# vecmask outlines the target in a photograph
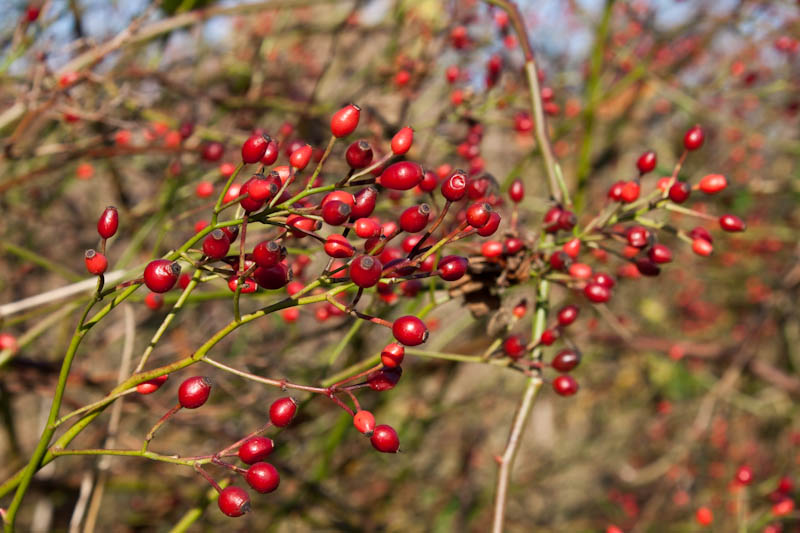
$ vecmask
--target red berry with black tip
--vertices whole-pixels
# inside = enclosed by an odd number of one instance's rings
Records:
[[[250,136],[243,144],[241,150],[242,159],[245,164],[249,164],[258,163],[264,157],[269,143],[271,139],[267,138],[260,134]]]
[[[669,198],[674,202],[678,204],[684,203],[689,197],[691,193],[691,188],[686,182],[682,182],[678,181],[673,184],[670,188],[668,194]]]
[[[558,322],[561,327],[565,327],[571,325],[577,318],[579,314],[579,308],[574,305],[569,305],[560,309],[557,314],[557,318]]]
[[[205,255],[212,259],[218,260],[226,256],[230,247],[230,241],[227,235],[220,229],[216,229],[206,236],[203,242],[202,248]]]
[[[385,453],[396,453],[399,448],[399,439],[395,430],[390,425],[379,425],[374,428],[374,430],[370,440],[374,448],[379,451]]]
[[[395,155],[402,155],[408,152],[413,142],[413,129],[409,127],[404,127],[395,134],[391,142],[391,146],[392,150]]]
[[[451,202],[458,201],[464,197],[466,193],[468,180],[466,175],[463,171],[457,170],[442,182],[441,191],[445,199]]]
[[[409,161],[401,161],[393,164],[384,170],[380,177],[380,184],[388,189],[401,190],[408,190],[413,188],[419,184],[423,177],[424,173],[423,169],[419,164]]]
[[[551,363],[551,365],[556,371],[565,373],[569,372],[579,365],[581,358],[580,353],[575,350],[567,348],[562,350],[556,354]]]
[[[99,234],[103,239],[107,239],[113,236],[117,232],[119,221],[119,217],[117,209],[113,206],[109,206],[102,213],[97,223],[97,230]]]
[[[376,285],[380,279],[383,266],[377,258],[366,255],[362,255],[355,259],[351,264],[349,270],[350,278],[357,287],[366,288]]]
[[[690,128],[686,133],[683,140],[684,146],[687,150],[691,151],[699,149],[702,145],[704,141],[704,131],[697,125]]]
[[[252,201],[257,202],[263,202],[271,200],[277,193],[280,187],[279,176],[277,183],[273,176],[268,178],[260,174],[256,174],[243,184],[240,190],[241,194],[247,193]]]
[[[464,257],[453,255],[443,257],[438,264],[438,274],[444,281],[455,281],[461,278],[465,275],[468,265],[468,260]]]
[[[343,224],[349,220],[351,211],[351,207],[347,204],[338,200],[333,200],[323,204],[321,212],[322,217],[325,222],[330,225],[337,226]]]
[[[201,407],[208,400],[211,390],[211,383],[208,378],[201,376],[193,376],[182,382],[178,390],[178,399],[181,406],[188,409],[195,409]]]
[[[345,153],[345,159],[350,167],[357,170],[368,167],[372,163],[373,157],[373,151],[369,143],[364,140],[358,140],[349,145]]]
[[[477,233],[481,236],[486,237],[493,235],[497,230],[501,221],[501,215],[495,211],[491,211],[488,222],[482,227],[478,229]]]
[[[553,252],[550,257],[549,262],[550,266],[555,270],[563,271],[567,269],[571,265],[572,261],[571,257],[565,252],[560,250]]]
[[[428,334],[427,328],[421,319],[412,315],[407,315],[396,319],[393,323],[392,330],[395,339],[404,345],[409,346],[415,346],[423,343],[427,340]]]
[[[471,226],[478,229],[484,227],[489,221],[492,211],[491,206],[485,202],[476,202],[467,209],[466,218],[467,223]]]
[[[654,170],[656,166],[657,162],[657,156],[655,152],[651,150],[648,150],[641,154],[637,161],[637,167],[641,175],[646,174]]]
[[[355,232],[358,237],[366,239],[380,236],[381,227],[379,223],[370,218],[360,218],[355,221],[353,227]]]
[[[375,187],[369,186],[357,192],[354,196],[355,202],[351,209],[351,220],[356,220],[362,218],[369,217],[375,209],[378,193],[377,189]]]
[[[264,289],[269,290],[274,290],[279,289],[287,285],[291,279],[291,270],[285,263],[279,263],[270,267],[257,267],[253,273],[253,277],[258,285]]]
[[[728,214],[719,217],[719,223],[722,230],[729,232],[741,232],[746,230],[746,225],[744,221],[740,218],[734,215]]]
[[[166,259],[159,259],[151,261],[145,268],[143,278],[146,286],[152,291],[156,293],[165,293],[172,289],[177,281],[181,271],[181,267],[177,262],[173,262]]]
[[[238,517],[242,516],[250,510],[250,500],[249,496],[245,490],[236,486],[228,486],[220,492],[218,500],[218,505],[221,511],[226,515],[230,517]]]
[[[577,223],[577,219],[576,215],[572,212],[568,210],[562,210],[559,215],[558,224],[559,228],[565,231],[571,231]]]
[[[285,258],[286,254],[285,248],[273,241],[262,241],[255,246],[253,250],[252,257],[255,262],[258,266],[266,268],[275,266]]]
[[[264,460],[274,449],[274,443],[271,439],[261,436],[255,436],[246,440],[238,449],[238,457],[246,464],[251,465]]]
[[[373,435],[375,427],[375,417],[371,412],[364,410],[360,410],[354,414],[353,424],[358,431],[369,437]]]
[[[549,233],[553,233],[557,232],[560,228],[560,219],[563,209],[558,206],[554,206],[548,210],[545,214],[543,219],[543,223],[545,231]]]
[[[270,420],[272,424],[278,427],[284,427],[288,426],[296,414],[297,406],[297,402],[291,397],[284,397],[274,401],[270,407],[269,412]]]
[[[296,170],[300,171],[306,168],[310,161],[314,149],[309,145],[305,145],[292,152],[289,158],[290,163]]]
[[[330,257],[337,258],[346,258],[354,256],[355,249],[344,236],[337,234],[333,234],[328,236],[325,243],[324,248],[325,253]]]
[[[402,230],[409,233],[416,233],[421,231],[424,229],[428,222],[431,211],[430,206],[425,203],[419,205],[409,207],[402,212],[399,218],[399,225]]]
[[[276,162],[280,152],[278,144],[276,140],[271,140],[267,145],[265,152],[261,159],[261,164],[267,166],[274,164]]]
[[[638,271],[643,275],[652,277],[660,275],[660,269],[656,263],[647,257],[640,257],[635,260],[635,265]]]
[[[401,344],[395,343],[391,343],[384,347],[381,353],[381,361],[384,366],[390,368],[394,368],[400,366],[404,358],[405,348]]]
[[[108,264],[107,258],[102,254],[92,249],[90,249],[85,252],[85,264],[88,272],[93,275],[101,275],[107,270]]]
[[[271,464],[264,462],[258,462],[249,467],[245,476],[247,482],[250,487],[257,492],[264,494],[269,493],[277,489],[280,483],[280,476],[276,468]]]
[[[367,379],[367,383],[370,388],[375,391],[381,392],[393,389],[395,387],[402,375],[402,369],[399,365],[395,367],[384,367],[370,374]]]
[[[557,394],[563,396],[571,396],[578,392],[578,383],[572,376],[566,375],[560,375],[553,380],[552,387]]]
[[[332,116],[330,124],[331,132],[337,138],[345,137],[353,133],[358,125],[360,117],[360,108],[353,104],[349,104],[338,111]]]

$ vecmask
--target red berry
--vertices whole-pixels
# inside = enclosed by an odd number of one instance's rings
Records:
[[[163,306],[164,300],[163,296],[157,293],[149,292],[146,296],[144,301],[146,306],[153,311],[157,311]]]
[[[682,182],[678,181],[673,184],[670,188],[668,194],[670,199],[674,202],[678,204],[684,203],[689,197],[691,193],[691,188],[686,182]]]
[[[730,232],[740,232],[745,231],[746,225],[744,221],[740,218],[734,215],[727,214],[720,217],[719,220],[720,227],[725,231]]]
[[[357,430],[369,437],[373,435],[375,427],[375,420],[374,416],[370,411],[360,410],[354,415],[353,423]]]
[[[224,153],[224,146],[220,143],[215,141],[213,142],[209,142],[204,144],[201,149],[201,157],[206,161],[210,162],[214,162],[219,161],[222,157]]]
[[[413,142],[413,129],[409,127],[404,127],[395,134],[391,142],[391,146],[392,150],[395,155],[403,155],[409,150]]]
[[[245,476],[248,484],[253,490],[262,494],[269,493],[277,489],[280,483],[280,476],[276,468],[271,464],[264,462],[258,462],[249,467]]]
[[[569,305],[560,309],[557,314],[557,319],[560,326],[564,327],[568,326],[574,322],[577,318],[579,314],[579,308],[574,305]]]
[[[246,464],[251,465],[264,460],[274,449],[274,443],[271,439],[261,436],[255,436],[246,440],[238,449],[238,457]]]
[[[380,184],[388,189],[401,190],[408,190],[417,186],[422,179],[424,174],[422,167],[418,164],[410,161],[401,161],[393,164],[384,170],[380,177]]]
[[[505,339],[503,343],[503,350],[508,357],[515,360],[520,358],[524,354],[526,346],[519,335],[512,335]]]
[[[590,266],[584,263],[574,263],[569,266],[568,272],[573,278],[580,279],[589,279],[592,274],[592,270]]]
[[[655,152],[650,150],[641,154],[637,161],[637,167],[640,173],[641,174],[645,174],[654,170],[656,166],[657,160],[657,156]]]
[[[221,511],[226,515],[230,517],[239,517],[250,511],[250,500],[249,496],[245,490],[236,486],[228,486],[220,492],[218,500],[218,505]]]
[[[211,391],[211,383],[208,378],[200,376],[194,376],[185,380],[180,386],[178,390],[178,399],[181,406],[188,409],[193,409],[201,407],[208,399]]]
[[[497,230],[501,221],[501,215],[495,211],[491,211],[488,222],[482,227],[478,229],[477,233],[481,236],[486,237],[493,235]]]
[[[255,280],[251,278],[247,278],[242,281],[241,285],[241,289],[238,291],[242,294],[250,294],[256,292],[258,288],[258,286]],[[228,279],[228,287],[231,292],[236,292],[239,286],[239,275],[234,275]]]
[[[460,200],[466,194],[467,184],[467,178],[465,173],[461,170],[457,170],[442,182],[441,191],[446,200],[453,202]]]
[[[637,269],[642,275],[649,276],[658,276],[660,273],[660,269],[656,263],[650,259],[645,257],[640,257],[635,261],[635,265]]]
[[[252,255],[253,259],[258,266],[266,268],[275,266],[285,258],[286,252],[285,248],[273,241],[262,241],[254,247]]]
[[[137,392],[144,395],[153,393],[161,387],[167,380],[170,375],[166,374],[161,376],[160,376],[144,382],[137,385]]]
[[[610,187],[607,195],[610,200],[616,201],[620,201],[622,198],[622,192],[626,182],[622,181],[617,181]]]
[[[313,152],[313,148],[307,144],[292,152],[289,158],[290,163],[296,170],[300,171],[306,168],[306,167],[310,161]]]
[[[144,284],[152,291],[158,293],[165,293],[172,289],[176,282],[180,274],[181,268],[177,262],[172,262],[166,259],[158,259],[150,262],[146,267],[144,271]]]
[[[519,203],[523,200],[524,194],[524,186],[522,181],[517,177],[512,183],[509,189],[509,195],[511,199],[514,203]]]
[[[703,227],[699,226],[692,229],[689,233],[689,237],[692,239],[703,239],[713,244],[713,239],[710,233]]]
[[[707,240],[703,238],[695,238],[692,242],[692,249],[695,254],[702,256],[708,256],[712,254],[713,248],[712,244]]]
[[[423,176],[422,180],[419,184],[420,189],[425,192],[432,192],[437,187],[438,183],[438,179],[435,173],[430,171],[426,171]]]
[[[666,246],[661,244],[654,244],[648,252],[648,256],[653,262],[661,264],[671,262],[672,258],[672,254],[670,249]]]
[[[469,224],[471,226],[475,228],[482,228],[488,223],[492,212],[492,208],[488,203],[482,202],[476,202],[467,209],[466,216],[466,220]]]
[[[402,375],[402,368],[398,366],[396,367],[384,367],[370,375],[367,380],[368,386],[373,390],[380,392],[393,389]]]
[[[355,220],[367,217],[371,215],[375,208],[378,192],[375,187],[369,186],[357,192],[354,196],[355,202],[351,209],[351,220]]]
[[[334,136],[338,138],[345,137],[349,135],[355,130],[358,125],[360,116],[360,108],[353,104],[349,104],[338,111],[332,116],[330,124],[331,131]]]
[[[557,330],[549,329],[545,329],[542,334],[540,338],[540,343],[547,346],[551,345],[558,339],[559,335]]]
[[[704,141],[704,131],[697,125],[690,128],[686,133],[683,140],[684,146],[687,150],[691,151],[699,149],[702,145]]]
[[[338,258],[348,258],[354,256],[354,248],[344,236],[337,234],[331,234],[326,240],[324,247],[324,251],[329,257]]]
[[[428,334],[427,328],[420,318],[412,315],[408,315],[396,319],[393,323],[392,329],[395,339],[404,345],[409,346],[415,346],[423,343],[427,340]]]
[[[202,248],[205,255],[212,259],[218,260],[226,256],[230,247],[230,241],[227,235],[220,229],[216,229],[205,237]]]
[[[280,152],[278,144],[275,140],[271,140],[267,145],[265,152],[261,159],[261,164],[267,166],[274,164],[276,162]]]
[[[368,218],[360,218],[354,222],[354,231],[358,237],[367,239],[377,237],[380,235],[381,227],[379,223],[372,219]]]
[[[727,180],[722,174],[710,174],[703,177],[698,184],[698,188],[703,192],[707,194],[714,194],[723,190],[727,187]]]
[[[494,259],[498,258],[502,256],[504,252],[504,248],[503,243],[493,240],[488,240],[483,243],[481,247],[481,253],[485,258],[490,259]]]
[[[621,198],[623,202],[627,203],[631,203],[635,201],[639,198],[640,192],[640,184],[636,181],[631,181],[624,184],[621,191]]]
[[[551,363],[552,367],[559,372],[569,372],[576,367],[580,363],[581,357],[577,351],[568,348],[560,351],[553,359]]]
[[[753,479],[753,473],[751,468],[746,465],[741,465],[737,470],[735,477],[737,482],[742,485],[748,485],[752,483]]]
[[[397,433],[391,426],[385,425],[379,425],[374,428],[374,430],[370,440],[374,448],[379,451],[385,453],[396,453],[399,448],[399,439]]]
[[[616,283],[615,279],[611,276],[605,273],[601,272],[597,272],[592,275],[591,280],[594,283],[596,283],[608,289],[612,289]]]
[[[549,233],[553,233],[557,232],[560,228],[560,220],[561,214],[563,210],[560,206],[554,206],[548,210],[545,214],[543,219],[543,223],[545,231]]]
[[[636,248],[643,248],[649,244],[652,239],[652,235],[647,229],[642,226],[630,226],[626,232],[626,237],[629,244]]]
[[[520,251],[525,247],[525,243],[520,239],[515,237],[511,237],[506,239],[504,245],[505,253],[508,255],[514,255]],[[489,224],[487,222],[487,226],[491,223],[491,219]],[[479,232],[479,234],[483,229],[483,227]]]
[[[610,289],[598,283],[593,282],[586,285],[584,289],[584,293],[589,300],[594,303],[603,303],[609,301],[611,294]]]
[[[204,180],[198,183],[195,190],[195,193],[198,198],[206,198],[211,196],[214,192],[214,188],[213,184],[209,181]]]
[[[695,515],[696,521],[702,526],[706,526],[710,525],[713,521],[713,512],[707,507],[701,507],[697,509]]]
[[[288,266],[283,263],[279,263],[270,267],[257,267],[253,273],[253,277],[258,285],[264,289],[269,290],[275,290],[284,287],[291,279],[291,271]]]
[[[373,150],[367,141],[363,140],[359,140],[352,143],[347,149],[345,153],[346,160],[349,166],[354,169],[362,169],[367,167],[372,163],[373,155]]]
[[[559,250],[550,255],[549,262],[551,267],[555,270],[566,270],[573,260],[563,251]]]
[[[338,200],[334,200],[323,204],[321,212],[322,217],[325,222],[330,225],[337,226],[343,224],[349,220],[351,211],[351,207],[347,204]]]
[[[263,202],[271,200],[277,193],[282,184],[279,176],[274,173],[270,173],[270,177],[266,177],[260,174],[255,175],[242,185],[241,194],[247,193],[252,201],[257,202]],[[249,209],[243,205],[247,211],[256,209]]]
[[[394,368],[400,366],[404,358],[405,349],[401,344],[395,343],[391,343],[384,347],[381,353],[381,361],[384,366],[390,368]]]
[[[576,380],[569,375],[560,375],[553,380],[552,387],[557,394],[563,396],[573,396],[578,390],[578,384]]]
[[[291,229],[291,234],[298,239],[306,237],[306,233],[313,233],[321,227],[321,222],[315,219],[313,219],[296,214],[292,214],[287,217],[287,224]]]
[[[431,210],[429,205],[425,203],[415,206],[411,206],[402,212],[399,219],[399,225],[402,230],[409,233],[418,233],[424,229],[428,222]]]
[[[85,252],[85,264],[89,273],[95,275],[101,275],[106,271],[108,264],[106,257],[92,249],[90,249]]]
[[[241,150],[242,159],[245,164],[249,164],[258,163],[266,153],[267,147],[271,139],[260,134],[250,136],[243,144]]]
[[[443,257],[438,264],[438,274],[444,281],[454,281],[463,277],[466,272],[468,265],[468,260],[460,256],[453,255]]]
[[[362,255],[355,259],[351,264],[349,270],[350,277],[354,284],[362,288],[367,288],[376,285],[380,279],[383,266],[378,259],[367,255]]]
[[[581,245],[581,241],[578,237],[570,240],[562,246],[562,250],[573,259],[577,258],[580,252]]]
[[[295,415],[297,408],[297,402],[291,397],[284,397],[274,401],[270,407],[269,414],[272,424],[278,427],[287,427]]]
[[[118,228],[119,218],[117,210],[114,206],[108,206],[103,212],[97,223],[97,230],[100,236],[105,239],[112,237],[116,232]]]

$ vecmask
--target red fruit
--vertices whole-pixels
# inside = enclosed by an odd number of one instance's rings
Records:
[[[310,161],[313,152],[313,148],[307,144],[306,145],[292,152],[289,158],[290,164],[298,171],[304,170]]]
[[[554,357],[550,365],[556,370],[564,373],[569,372],[575,368],[581,362],[581,357],[579,353],[572,349],[563,349]]]
[[[566,210],[562,210],[559,215],[558,224],[559,228],[565,231],[571,231],[577,222],[577,217],[573,212]]]
[[[291,228],[291,232],[293,236],[299,239],[305,237],[307,232],[311,233],[317,230],[321,227],[321,223],[314,219],[295,214],[291,214],[287,218],[286,224]]]
[[[649,276],[658,276],[660,273],[660,269],[656,263],[648,258],[642,257],[635,260],[635,265],[637,269],[642,275]]]
[[[371,374],[367,380],[368,386],[373,390],[380,392],[393,389],[402,375],[402,368],[398,366],[393,368],[385,367]]]
[[[349,135],[355,130],[358,125],[360,116],[360,108],[353,104],[349,104],[338,111],[332,116],[330,124],[331,131],[334,136],[338,138],[344,137]]]
[[[714,194],[723,190],[727,187],[727,180],[723,175],[717,174],[710,174],[703,177],[698,184],[698,188],[703,192],[707,194]]]
[[[242,294],[249,294],[253,293],[257,291],[258,286],[255,280],[251,278],[247,278],[242,281],[241,288],[239,292]],[[239,277],[235,275],[229,278],[228,283],[229,290],[232,292],[236,292],[239,285]]]
[[[643,248],[649,244],[652,239],[651,233],[645,228],[641,226],[630,226],[626,232],[626,237],[629,244],[636,248]]]
[[[466,193],[467,185],[467,176],[462,170],[457,170],[442,182],[441,191],[446,200],[453,202],[457,201],[463,198]]]
[[[358,237],[367,239],[380,236],[381,227],[379,223],[372,219],[368,218],[360,218],[354,222],[354,231]]]
[[[684,203],[689,197],[691,193],[691,187],[685,182],[681,182],[676,182],[670,187],[668,195],[670,199],[674,202],[678,204]]]
[[[227,204],[227,203],[231,202],[239,197],[241,189],[241,185],[236,183],[232,183],[226,192],[223,198],[223,203]]]
[[[409,346],[415,346],[423,343],[427,340],[428,334],[427,328],[420,318],[412,315],[408,315],[396,319],[393,323],[392,330],[395,339],[404,345]]]
[[[188,409],[193,409],[201,407],[208,399],[211,389],[211,383],[208,378],[200,376],[194,376],[185,380],[180,386],[178,392],[178,399],[181,406]]]
[[[519,203],[523,200],[524,196],[524,186],[522,181],[517,177],[512,183],[509,189],[509,196],[511,200],[515,203]]]
[[[166,374],[161,376],[160,376],[144,382],[137,385],[137,392],[144,395],[153,393],[161,387],[167,380],[170,375]]]
[[[85,252],[85,263],[88,273],[95,275],[101,275],[106,271],[108,264],[106,257],[92,249],[90,249]]]
[[[427,224],[431,210],[428,204],[423,203],[417,206],[412,206],[403,211],[399,219],[399,225],[402,230],[409,233],[417,233],[423,230]]]
[[[413,142],[413,129],[409,127],[404,127],[395,134],[391,142],[391,146],[392,150],[395,155],[402,155],[408,152]]]
[[[297,402],[291,397],[284,397],[274,401],[270,407],[269,412],[270,420],[272,424],[278,427],[285,427],[289,425],[296,413],[297,407]]]
[[[560,206],[554,206],[548,210],[545,214],[543,219],[543,223],[545,231],[549,233],[553,233],[557,232],[560,228],[560,220],[561,214],[563,210]]]
[[[610,187],[607,195],[610,200],[616,201],[620,201],[622,198],[622,193],[623,189],[627,182],[621,181],[617,181]]]
[[[276,162],[280,152],[278,143],[275,140],[271,140],[267,145],[265,152],[261,159],[261,164],[267,166],[274,164]]]
[[[438,274],[444,281],[454,281],[463,277],[466,272],[468,265],[468,260],[462,256],[451,255],[442,258],[438,264]]]
[[[344,236],[337,234],[332,234],[327,238],[324,246],[324,250],[327,255],[334,258],[348,258],[354,256],[354,248]]]
[[[261,436],[255,436],[246,440],[238,449],[238,457],[246,464],[251,465],[264,460],[274,449],[274,443],[271,439]]]
[[[615,279],[611,276],[605,273],[601,272],[597,272],[592,275],[591,281],[600,285],[608,289],[612,289],[616,284]]]
[[[519,252],[525,247],[525,243],[521,239],[513,237],[505,239],[504,245],[505,253],[508,255],[513,255]]]
[[[746,465],[741,465],[737,470],[735,476],[736,482],[742,485],[748,485],[752,483],[753,479],[753,473],[751,468]]]
[[[455,65],[451,65],[446,69],[445,73],[447,81],[451,84],[455,82],[459,78],[460,72],[459,67]]]
[[[683,140],[684,146],[687,150],[692,151],[700,148],[704,141],[704,131],[697,125],[690,128],[686,133]]]
[[[408,190],[417,186],[422,179],[424,174],[422,167],[416,163],[408,161],[402,161],[393,164],[384,170],[380,177],[380,184],[388,189],[401,190]]]
[[[254,247],[252,255],[253,259],[258,266],[266,268],[275,266],[285,258],[286,252],[285,248],[273,241],[262,241]]]
[[[337,201],[341,202],[345,204],[352,209],[355,204],[355,197],[351,194],[345,191],[338,190],[328,193],[323,199],[320,206],[325,207],[329,203],[333,201]]]
[[[586,285],[584,289],[584,293],[589,300],[594,303],[603,303],[609,301],[611,294],[610,289],[598,283],[593,282]]]
[[[405,349],[401,344],[395,343],[390,343],[381,351],[381,361],[384,366],[388,368],[394,368],[400,366],[404,358]]]
[[[640,173],[641,174],[645,174],[654,170],[656,166],[657,160],[657,156],[654,151],[650,150],[645,152],[641,154],[637,161],[637,167]]]
[[[540,338],[540,343],[549,346],[551,345],[558,339],[559,335],[557,330],[549,329],[545,329]]]
[[[212,141],[204,144],[201,149],[201,157],[206,161],[210,162],[214,162],[219,161],[222,157],[224,153],[224,146],[220,142]]]
[[[245,164],[249,164],[258,163],[266,153],[267,147],[271,139],[261,134],[250,136],[243,144],[241,150],[242,159]]]
[[[359,140],[352,143],[347,149],[345,153],[346,160],[349,166],[354,169],[362,169],[367,167],[372,163],[373,155],[373,150],[367,141],[363,140]]]
[[[476,202],[469,207],[466,212],[466,220],[471,227],[478,228],[482,228],[488,223],[492,212],[492,208],[488,203],[482,202]]]
[[[655,263],[663,264],[671,262],[672,258],[672,254],[670,249],[666,246],[661,244],[654,244],[648,252],[648,257]]]
[[[226,256],[230,247],[230,241],[227,235],[220,229],[216,229],[206,236],[203,242],[202,248],[205,255],[212,259],[218,260]]]
[[[640,184],[636,181],[631,181],[624,184],[621,191],[621,200],[626,203],[631,203],[635,201],[639,198],[640,192]]]
[[[578,390],[578,384],[576,380],[569,375],[560,375],[553,380],[552,387],[557,394],[563,396],[573,396]]]
[[[427,192],[431,192],[435,189],[438,184],[438,179],[435,173],[430,171],[426,171],[421,182],[419,183],[419,187],[422,191]]]
[[[452,46],[457,49],[462,49],[469,45],[469,39],[468,35],[467,30],[464,26],[457,26],[450,32],[450,38]]]
[[[333,200],[323,204],[321,212],[322,217],[325,222],[330,225],[337,226],[343,224],[349,220],[351,211],[351,207],[347,204],[338,200]]]
[[[211,196],[214,192],[214,188],[213,184],[209,181],[204,180],[198,183],[195,190],[195,193],[198,198],[206,198]]]
[[[559,250],[554,252],[549,259],[550,266],[555,270],[565,270],[570,265],[572,261],[570,257],[564,252]]]
[[[692,239],[699,239],[697,238],[703,239],[713,244],[713,239],[710,233],[704,227],[699,226],[692,229],[689,233],[689,237]]]
[[[795,506],[794,502],[791,498],[785,497],[782,500],[776,503],[772,507],[772,514],[777,517],[789,515],[793,511]]]
[[[371,215],[375,208],[378,192],[375,187],[369,186],[357,192],[354,196],[355,202],[351,210],[351,220],[355,220],[367,217]]]
[[[490,259],[494,259],[499,257],[503,255],[504,251],[503,243],[498,241],[490,240],[483,243],[481,247],[481,253],[485,258]]]
[[[557,319],[560,326],[563,327],[569,326],[571,324],[576,320],[579,314],[579,308],[574,305],[569,305],[560,309],[557,314]]]
[[[367,288],[376,285],[380,279],[383,266],[378,259],[367,255],[362,255],[355,259],[351,264],[349,268],[349,275],[354,284],[362,288]]]
[[[590,266],[586,264],[582,263],[574,263],[569,266],[568,272],[573,278],[580,279],[589,279],[592,274],[592,270]]]
[[[581,241],[578,237],[570,240],[562,246],[562,250],[569,256],[573,259],[577,258],[580,252],[581,245]]]
[[[375,420],[374,416],[370,411],[360,410],[354,414],[353,423],[357,430],[369,437],[373,435],[375,427]]]
[[[243,184],[241,194],[248,193],[250,199],[255,202],[263,202],[271,200],[277,193],[281,185],[280,177],[270,172],[270,177],[266,177],[260,174],[256,174]],[[247,209],[251,211],[256,209]]]
[[[519,335],[512,335],[505,339],[503,343],[503,350],[508,357],[515,360],[520,358],[524,354],[526,346]]]
[[[249,467],[245,476],[247,482],[254,491],[264,494],[271,492],[277,489],[280,483],[280,476],[276,468],[271,464],[264,462],[258,462]]]
[[[491,211],[488,222],[482,227],[478,229],[477,233],[481,236],[486,237],[493,235],[497,230],[501,221],[501,217],[499,213],[495,211]]]
[[[250,500],[249,496],[245,490],[236,486],[228,486],[220,492],[218,500],[218,505],[221,511],[226,515],[230,517],[239,517],[250,511]]]
[[[720,217],[719,220],[720,227],[725,231],[730,232],[740,232],[745,231],[746,225],[744,221],[740,218],[734,215],[727,214]]]
[[[119,216],[116,208],[112,206],[108,206],[103,212],[97,223],[97,230],[100,236],[105,239],[112,237],[116,232],[118,228]]]
[[[396,453],[399,448],[399,439],[397,433],[391,426],[385,425],[379,425],[374,428],[374,430],[370,440],[374,448],[379,451],[385,453]]]
[[[153,311],[157,311],[163,306],[164,300],[163,296],[160,294],[149,292],[146,296],[144,301],[146,306]]]
[[[166,259],[159,259],[151,261],[146,267],[143,276],[145,285],[152,291],[158,293],[165,293],[172,289],[176,282],[180,274],[181,268],[177,262],[172,262]]]
[[[253,277],[258,285],[267,290],[275,290],[284,287],[291,279],[291,270],[282,262],[270,267],[257,267],[253,273]]]
[[[702,256],[708,256],[712,254],[713,248],[712,244],[707,240],[703,238],[695,238],[692,242],[692,249],[695,254]]]
[[[480,178],[467,180],[467,194],[470,199],[477,200],[485,197],[488,195],[490,187],[492,183],[490,179],[484,176]],[[473,170],[471,167],[470,170],[471,174],[474,174]]]
[[[697,509],[695,515],[696,521],[702,526],[706,526],[710,525],[713,521],[713,514],[711,510],[707,507],[701,507]]]

